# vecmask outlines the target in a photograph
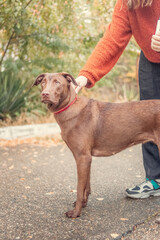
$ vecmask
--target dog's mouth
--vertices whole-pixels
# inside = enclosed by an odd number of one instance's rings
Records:
[[[42,98],[41,101],[42,103],[47,104],[49,109],[54,108],[58,105],[58,101],[54,101],[54,102],[47,98]]]
[[[42,96],[41,98],[41,102],[45,104],[48,104],[53,103],[54,105],[54,102],[52,102],[49,96]],[[55,102],[56,102],[56,101],[55,100]]]
[[[42,98],[41,101],[42,103],[47,104],[51,103],[51,101],[50,100],[45,98],[46,99]]]

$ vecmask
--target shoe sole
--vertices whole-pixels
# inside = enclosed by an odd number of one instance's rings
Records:
[[[140,199],[141,198],[142,199],[147,198],[151,196],[160,196],[160,190],[159,190],[156,192],[155,193],[155,189],[152,193],[152,191],[147,193],[142,193],[133,195],[129,194],[126,192],[127,197],[128,197],[136,199]]]

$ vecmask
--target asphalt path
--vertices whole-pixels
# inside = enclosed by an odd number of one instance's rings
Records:
[[[160,225],[155,222],[157,217],[160,213],[160,197],[151,197],[147,199],[134,200],[130,199],[125,196],[125,189],[143,181],[145,177],[142,161],[141,148],[140,146],[133,147],[111,157],[105,158],[93,158],[92,166],[91,181],[92,194],[90,196],[87,208],[83,209],[81,217],[74,219],[68,219],[64,213],[72,208],[72,204],[76,198],[76,188],[77,178],[75,161],[69,149],[63,143],[56,146],[40,146],[32,144],[23,144],[12,147],[0,147],[0,240],[27,240],[31,239],[38,240],[61,240],[65,239],[70,240],[108,240],[112,239],[139,240],[160,240]]]

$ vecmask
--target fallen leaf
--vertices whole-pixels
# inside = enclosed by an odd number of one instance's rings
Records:
[[[76,190],[71,190],[71,192],[76,193],[78,191]]]
[[[26,169],[28,168],[24,166],[21,168]]]
[[[115,233],[114,233],[112,234],[111,235],[112,238],[117,238],[119,235]]]
[[[20,178],[21,181],[24,181],[26,179],[24,178]]]
[[[25,199],[26,199],[28,198],[24,195],[21,196]]]
[[[29,189],[30,189],[30,186],[27,186],[24,188]]]
[[[10,170],[14,168],[14,165],[11,165],[9,168]]]
[[[103,198],[95,198],[99,201],[103,201],[105,199]]]
[[[128,218],[120,218],[121,221],[128,221]]]
[[[46,193],[46,195],[53,195],[55,193],[53,192],[50,192]]]

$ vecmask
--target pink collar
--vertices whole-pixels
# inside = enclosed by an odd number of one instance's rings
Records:
[[[54,114],[58,114],[66,110],[72,105],[74,104],[77,99],[77,94],[75,98],[68,106],[67,106],[55,112],[54,113]]]

